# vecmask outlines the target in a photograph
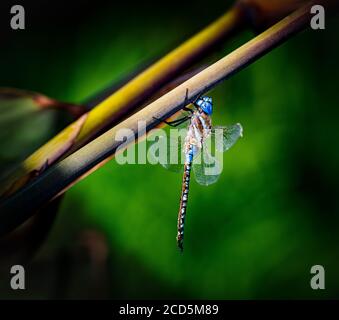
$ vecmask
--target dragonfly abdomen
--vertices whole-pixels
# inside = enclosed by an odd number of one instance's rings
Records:
[[[182,252],[183,248],[184,230],[184,229],[187,205],[189,190],[190,177],[191,171],[191,167],[196,150],[195,146],[191,145],[190,144],[188,151],[186,155],[186,162],[185,160],[183,179],[182,186],[182,190],[180,202],[178,218],[177,235],[177,242],[178,246],[181,250]]]

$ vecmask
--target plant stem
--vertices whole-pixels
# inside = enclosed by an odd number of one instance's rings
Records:
[[[244,6],[236,5],[210,25],[142,72],[87,113],[67,127],[54,137],[25,160],[0,188],[0,195],[8,196],[23,186],[41,171],[66,155],[74,151],[94,138],[115,121],[116,123],[147,100],[167,83],[173,80],[182,72],[203,57],[213,48],[223,40],[246,25],[247,17],[244,11]],[[70,144],[70,136],[72,139]]]
[[[121,123],[100,136],[58,163],[6,200],[0,206],[0,235],[9,231],[24,221],[36,210],[58,195],[64,192],[80,179],[83,178],[113,157],[115,152],[122,142],[115,140],[116,134],[120,129],[130,129],[134,133],[129,137],[132,141],[137,135],[138,121],[147,121],[147,132],[159,125],[159,121],[152,117],[163,118],[168,118],[183,107],[186,90],[188,90],[188,100],[191,101],[201,94],[207,91],[256,60],[266,53],[285,41],[298,32],[308,26],[311,18],[310,7],[315,3],[326,3],[326,0],[312,1],[255,38],[233,52],[202,71]]]

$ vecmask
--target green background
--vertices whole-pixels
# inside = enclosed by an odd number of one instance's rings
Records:
[[[338,18],[327,19],[325,31],[308,31],[294,38],[265,56],[209,93],[214,99],[213,123],[219,125],[240,122],[244,128],[244,137],[224,156],[224,170],[218,183],[207,188],[192,182],[189,199],[184,254],[180,254],[175,242],[177,214],[181,185],[181,177],[158,166],[146,165],[119,165],[113,160],[73,187],[66,195],[50,236],[27,269],[27,290],[23,293],[13,293],[5,282],[9,276],[4,274],[0,292],[2,298],[196,298],[222,299],[305,298],[339,298],[338,133]],[[0,85],[33,90],[61,100],[80,103],[145,62],[162,55],[202,28],[226,10],[227,2],[214,0],[207,3],[198,0],[194,5],[177,3],[152,5],[118,6],[86,1],[79,7],[75,4],[37,2],[33,5],[26,4],[27,30],[14,32],[3,26],[5,37],[0,54],[1,60]],[[252,32],[244,32],[217,50],[207,61],[212,63],[252,37]],[[326,290],[311,290],[311,265],[324,265],[326,273]],[[91,233],[93,245],[85,246],[80,243]]]

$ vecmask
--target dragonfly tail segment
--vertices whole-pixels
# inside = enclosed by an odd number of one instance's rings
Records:
[[[183,250],[184,230],[187,204],[189,191],[189,185],[190,181],[191,171],[192,162],[194,154],[193,146],[190,146],[188,153],[186,156],[186,162],[185,160],[183,179],[182,185],[182,189],[180,203],[178,216],[177,235],[177,244],[182,253]]]

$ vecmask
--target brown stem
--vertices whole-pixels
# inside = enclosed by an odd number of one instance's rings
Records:
[[[34,181],[6,200],[0,206],[0,235],[5,233],[24,221],[36,210],[58,195],[66,191],[71,185],[111,159],[122,142],[115,139],[118,130],[128,128],[132,132],[128,138],[133,141],[137,134],[139,121],[147,121],[147,132],[156,127],[160,121],[153,118],[167,118],[183,107],[186,90],[188,90],[188,100],[191,101],[202,93],[208,91],[219,83],[239,71],[301,30],[308,26],[311,18],[310,7],[316,3],[327,4],[325,0],[312,1],[241,47],[196,75],[143,109],[72,154],[38,177]]]
[[[167,83],[204,56],[214,47],[237,30],[241,29],[246,25],[247,17],[242,6],[234,6],[218,19],[194,36],[175,49],[145,70],[107,98],[90,111],[74,122],[63,130],[21,163],[19,167],[12,173],[0,187],[0,193],[7,196],[13,193],[24,185],[28,183],[37,172],[41,173],[41,168],[45,169],[58,160],[76,150],[94,138],[109,126],[112,126],[112,118],[116,121],[121,119],[127,114],[134,110],[148,99]],[[70,145],[70,135],[72,140]]]

